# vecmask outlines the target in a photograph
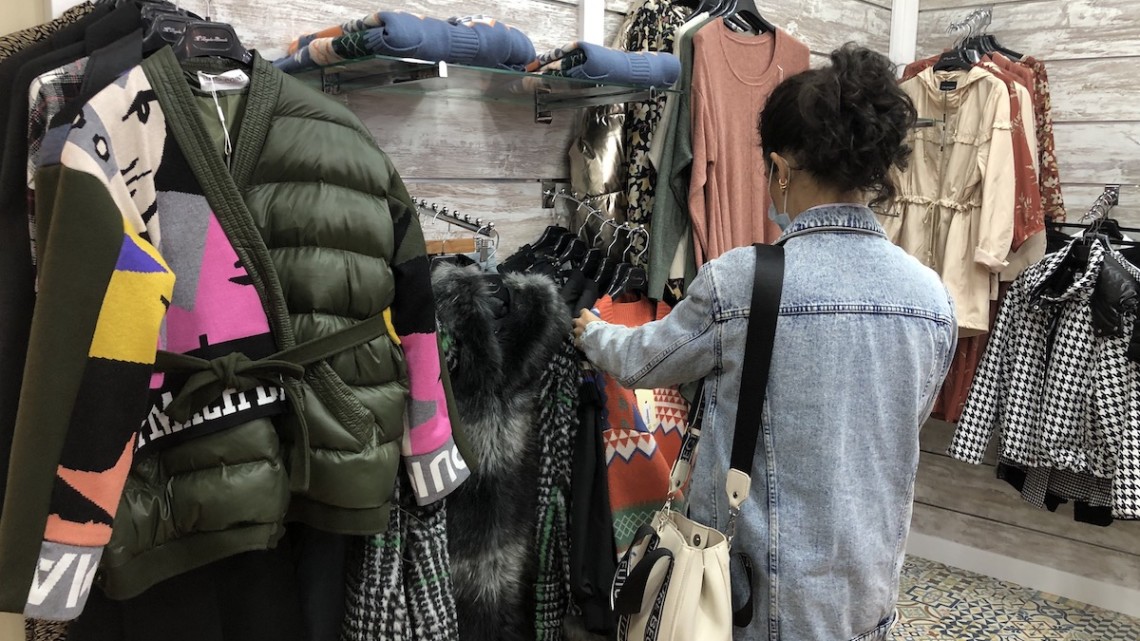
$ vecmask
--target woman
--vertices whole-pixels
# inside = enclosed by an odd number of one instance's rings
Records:
[[[952,304],[937,275],[888,241],[868,203],[882,205],[896,195],[891,170],[904,165],[911,151],[904,142],[917,114],[910,100],[896,85],[892,63],[878,53],[849,45],[831,54],[831,65],[788,78],[775,89],[762,113],[759,126],[774,210],[768,216],[784,229],[785,279],[765,408],[765,430],[754,459],[752,493],[737,522],[734,551],[748,554],[754,567],[752,624],[736,631],[736,640],[822,641],[879,640],[890,635],[911,514],[921,426],[927,418],[953,355],[957,333]],[[705,431],[690,490],[690,517],[723,530],[729,517],[724,487],[739,395],[741,371],[755,262],[753,248],[736,249],[705,265],[682,301],[665,320],[633,329],[609,325],[583,310],[574,330],[588,359],[628,387],[660,387],[707,378]],[[747,578],[734,561],[733,594],[738,606],[748,597]]]

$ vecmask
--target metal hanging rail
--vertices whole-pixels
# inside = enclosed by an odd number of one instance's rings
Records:
[[[1102,220],[1106,218],[1110,210],[1119,204],[1120,200],[1120,185],[1107,185],[1102,193],[1093,204],[1085,215],[1081,218],[1080,222]]]
[[[960,21],[950,23],[947,29],[947,33],[956,33],[961,31],[968,30],[968,35],[973,35],[978,33],[982,33],[991,25],[993,16],[993,7],[985,7],[974,11]]]

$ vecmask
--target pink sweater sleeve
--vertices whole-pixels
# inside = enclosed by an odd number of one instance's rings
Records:
[[[417,503],[421,505],[431,503],[447,496],[470,476],[469,466],[460,453],[453,436],[453,418],[448,409],[448,397],[443,378],[443,360],[436,330],[435,304],[431,286],[430,265],[417,217],[410,208],[395,220],[396,240],[396,254],[392,267],[396,288],[395,297],[391,307],[391,329],[397,335],[406,359],[410,389],[402,448],[405,468],[411,480]]]

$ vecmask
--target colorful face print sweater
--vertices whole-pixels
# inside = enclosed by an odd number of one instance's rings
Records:
[[[93,97],[73,123],[48,132],[37,177],[40,284],[12,458],[11,501],[0,521],[0,611],[58,620],[77,616],[94,581],[112,598],[132,598],[161,580],[242,551],[273,547],[288,517],[335,533],[373,533],[385,530],[401,452],[417,502],[427,503],[447,495],[470,474],[453,437],[423,237],[403,182],[369,133],[347,109],[283,74],[257,56],[250,67],[235,70],[219,59],[178,60],[164,48]]]
[[[679,453],[688,420],[688,404],[676,388],[636,390],[625,389],[611,375],[601,374],[596,377],[603,403],[603,434],[616,548],[619,558],[624,554],[637,530],[650,521],[654,512],[663,506],[668,492],[670,471]],[[637,327],[665,317],[671,309],[664,303],[653,303],[647,299],[625,303],[617,302],[607,296],[599,300],[595,310],[601,319],[607,322],[628,327]]]

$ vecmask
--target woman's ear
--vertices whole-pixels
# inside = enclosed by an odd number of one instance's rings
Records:
[[[775,174],[775,181],[785,184],[790,180],[790,169],[786,160],[776,152],[771,152],[770,157],[772,170]]]

